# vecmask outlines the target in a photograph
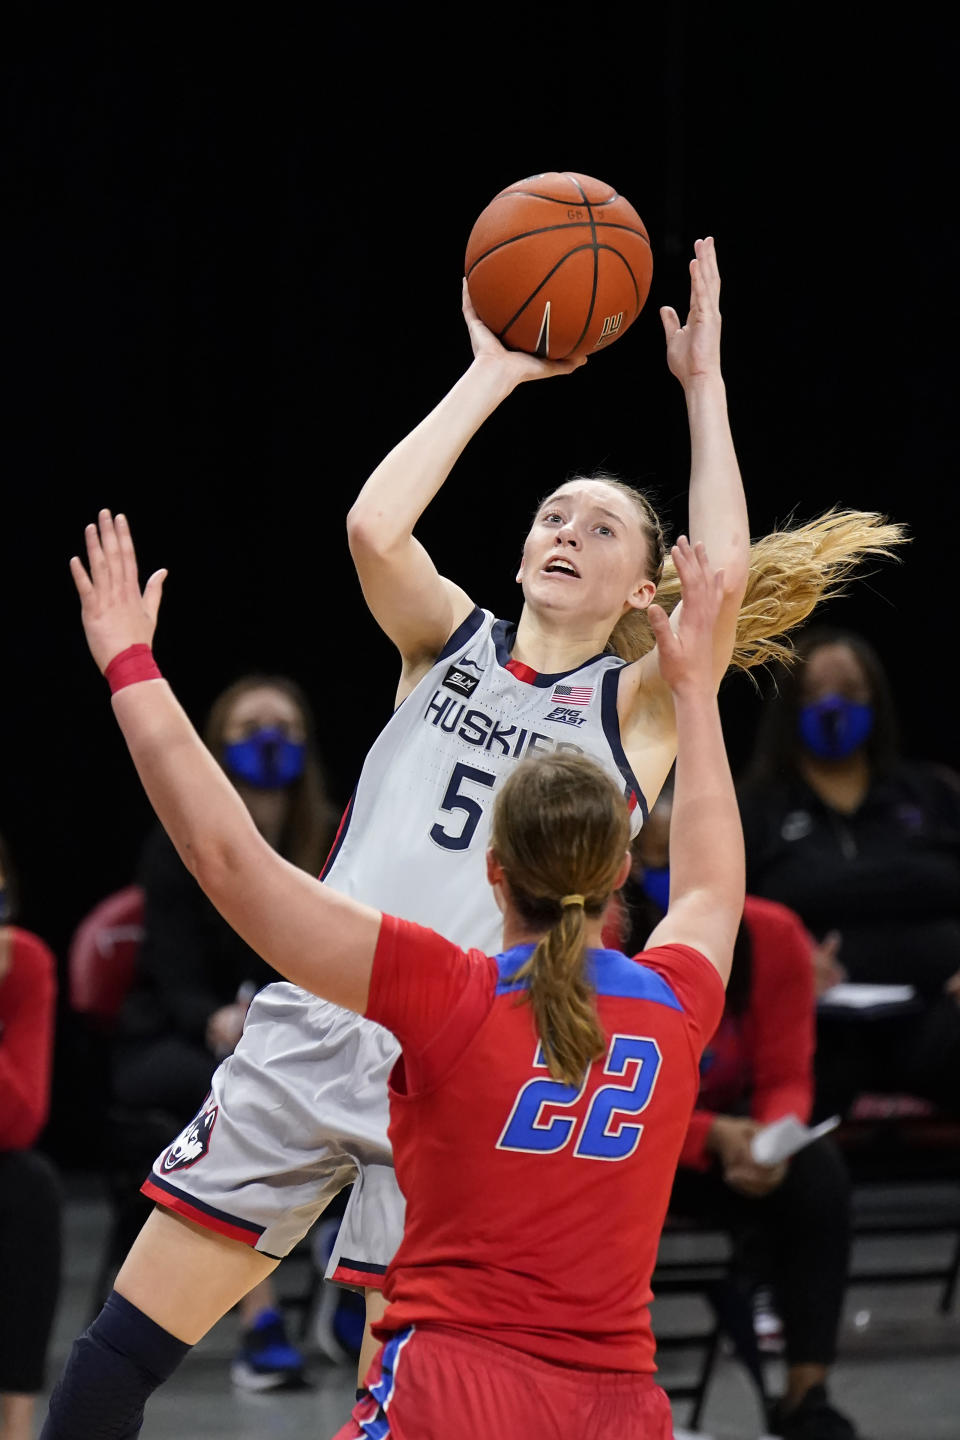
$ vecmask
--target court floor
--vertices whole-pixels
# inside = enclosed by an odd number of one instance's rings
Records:
[[[838,1365],[831,1384],[835,1402],[856,1420],[864,1440],[960,1440],[960,1296],[950,1317],[938,1314],[935,1286],[919,1283],[895,1286],[852,1287],[848,1292]],[[227,1374],[237,1332],[234,1316],[228,1316],[196,1347],[170,1383],[152,1398],[142,1433],[143,1440],[319,1440],[327,1440],[342,1423],[352,1403],[355,1381],[352,1366],[327,1362],[312,1341],[306,1343],[312,1389],[268,1398],[249,1396],[232,1388]],[[66,1256],[64,1284],[51,1353],[50,1380],[58,1374],[72,1339],[85,1323],[93,1277],[108,1215],[91,1182],[70,1183],[66,1217]],[[717,1362],[700,1431],[716,1440],[754,1440],[765,1432],[752,1386],[738,1362],[725,1354]],[[894,1268],[908,1261],[936,1260],[946,1242],[938,1236],[859,1241],[855,1262]],[[682,1311],[692,1319],[699,1300],[695,1297],[670,1297],[661,1303],[663,1329],[683,1323]],[[662,1376],[679,1375],[683,1360],[673,1354],[664,1357]],[[675,1410],[678,1437],[688,1416],[688,1406],[678,1403]],[[289,1280],[301,1287],[305,1276],[302,1267]],[[771,1389],[777,1390],[776,1361],[770,1369]],[[282,1291],[285,1287],[282,1267],[277,1276]]]

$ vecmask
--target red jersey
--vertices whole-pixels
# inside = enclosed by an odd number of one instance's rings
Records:
[[[56,995],[56,963],[50,950],[40,938],[15,926],[8,929],[12,948],[10,969],[0,981],[0,1151],[27,1148],[33,1144],[46,1121],[49,1107]]]
[[[407,1200],[405,1236],[386,1276],[384,1290],[390,1307],[376,1332],[381,1339],[410,1324],[439,1325],[468,1331],[552,1362],[587,1369],[653,1372],[655,1347],[649,1321],[650,1281],[680,1151],[698,1090],[700,1054],[722,1015],[724,991],[716,970],[698,951],[682,946],[660,947],[631,960],[615,950],[589,951],[600,1020],[608,1038],[607,1054],[592,1065],[579,1089],[552,1079],[544,1063],[531,1008],[513,976],[534,948],[525,944],[496,957],[462,950],[423,927],[385,915],[376,951],[366,1015],[394,1032],[404,1049],[390,1079],[390,1135],[398,1180]]]
[[[791,1113],[806,1123],[812,1110],[816,1001],[811,953],[813,941],[796,913],[779,904],[747,895],[743,914],[751,945],[751,981],[748,1006],[739,1014],[726,1011],[702,1058],[700,1092],[681,1155],[681,1165],[707,1170],[711,1160],[705,1146],[716,1115],[738,1113],[743,1099],[750,1098],[750,1116],[764,1125]]]

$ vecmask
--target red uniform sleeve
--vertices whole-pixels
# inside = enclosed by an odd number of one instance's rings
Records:
[[[405,1088],[408,1094],[426,1088],[440,1077],[489,1010],[496,989],[497,971],[495,962],[478,951],[465,951],[428,928],[384,914],[373,963],[366,1017],[388,1028],[400,1042],[404,1053]]]
[[[815,1045],[815,988],[811,956],[812,940],[797,914],[781,904],[748,897],[744,913],[752,944],[753,971],[750,1004],[754,1035],[752,1116],[765,1124],[792,1112],[805,1124],[811,1114],[813,1094],[813,1057]]]
[[[641,963],[660,974],[667,982],[680,1003],[688,1019],[691,1041],[698,1062],[703,1050],[713,1035],[722,1016],[725,998],[723,983],[715,966],[700,952],[691,947],[680,945],[668,945],[641,952],[635,958]]]
[[[707,1136],[716,1117],[715,1112],[699,1108],[694,1108],[678,1163],[682,1166],[699,1170],[709,1169],[710,1156],[706,1148]]]
[[[0,1150],[26,1149],[34,1143],[47,1119],[49,1101],[55,1016],[56,970],[53,955],[43,941],[28,932],[12,928],[12,964],[0,986]]]

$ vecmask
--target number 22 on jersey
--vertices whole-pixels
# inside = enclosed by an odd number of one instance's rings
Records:
[[[611,1161],[624,1160],[634,1152],[645,1128],[631,1119],[644,1111],[653,1094],[663,1058],[655,1039],[617,1034],[611,1038],[601,1074],[618,1078],[596,1089],[582,1122],[571,1113],[585,1092],[590,1069],[579,1088],[552,1079],[532,1078],[521,1087],[497,1144],[498,1149],[547,1154],[562,1151],[572,1140],[574,1157]],[[546,1069],[542,1045],[538,1043],[533,1062],[535,1069]]]

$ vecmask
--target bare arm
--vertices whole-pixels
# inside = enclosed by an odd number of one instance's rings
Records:
[[[334,892],[282,858],[261,838],[243,801],[203,743],[165,680],[146,680],[119,690],[113,697],[114,712],[151,803],[183,861],[217,909],[246,942],[283,976],[347,1008],[364,1012],[381,918],[380,913]],[[70,565],[81,600],[84,627],[93,657],[101,669],[132,644],[151,644],[160,598],[163,571],[150,578],[141,596],[132,541],[126,519],[103,510],[97,527],[87,526],[88,574],[78,557]]]
[[[683,588],[685,611],[675,633],[660,607],[650,607],[661,658],[661,671],[673,694],[677,734],[677,758],[670,840],[670,903],[666,914],[648,940],[648,948],[670,943],[690,945],[712,962],[726,984],[744,901],[745,859],[739,812],[721,728],[712,664],[713,628],[723,608],[723,575],[710,569],[702,544],[693,549],[683,536],[673,552]]]
[[[723,572],[723,596],[713,641],[715,683],[718,687],[732,657],[738,616],[749,573],[749,524],[743,487],[728,419],[725,388],[720,365],[720,278],[713,238],[696,241],[694,260],[690,263],[691,285],[690,311],[684,327],[672,307],[660,310],[667,342],[668,365],[684,388],[690,430],[691,464],[689,495],[689,535],[692,543],[704,543],[712,565]],[[656,648],[625,672],[620,706],[621,720],[629,723],[634,700],[641,707],[635,721],[642,723],[644,712],[653,720],[668,696],[653,694],[665,690]],[[682,601],[670,619],[676,631],[682,610]]]
[[[572,372],[581,362],[548,362],[520,352],[507,351],[476,316],[464,281],[463,308],[474,352],[474,362],[438,406],[386,456],[364,485],[349,514],[347,524],[350,547],[367,604],[378,623],[401,652],[405,675],[435,658],[451,634],[472,609],[472,601],[456,584],[440,575],[428,553],[413,534],[416,523],[439,490],[471,437],[515,386],[524,381]]]

